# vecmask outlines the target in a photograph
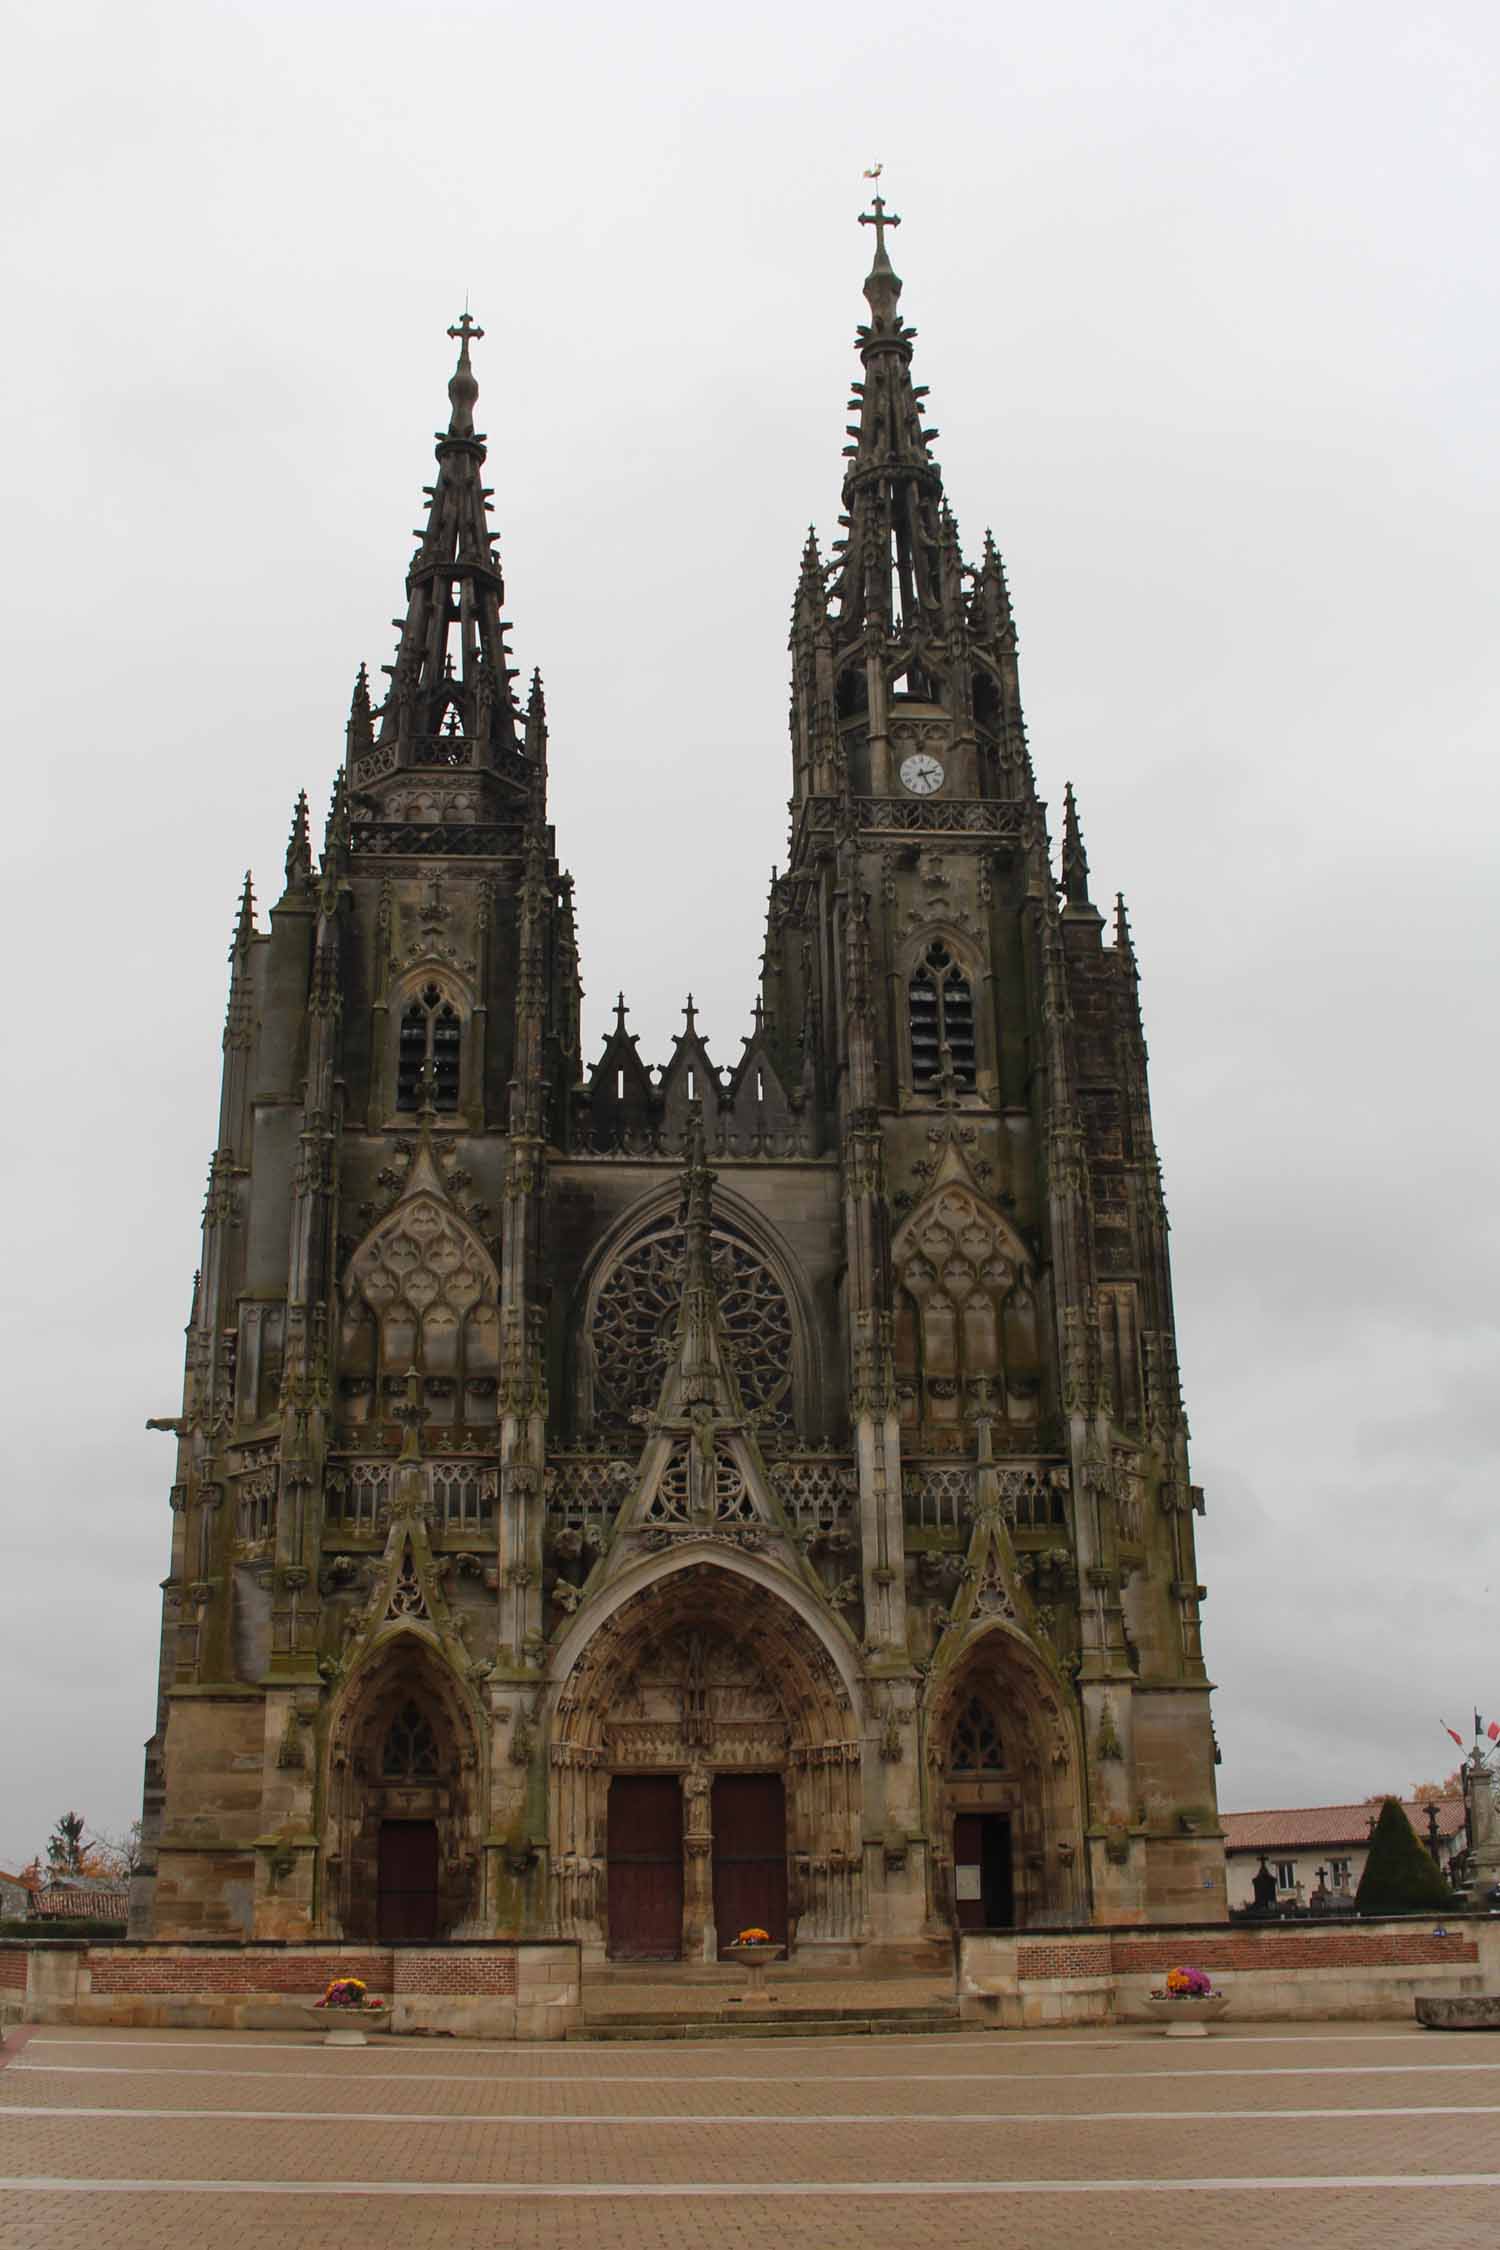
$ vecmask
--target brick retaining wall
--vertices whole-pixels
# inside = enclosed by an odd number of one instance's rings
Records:
[[[1460,1928],[1437,1937],[1432,1928],[1387,1930],[1339,1929],[1282,1925],[1255,1932],[1237,1931],[1205,1937],[1165,1938],[1154,1932],[1148,1937],[1114,1936],[1110,1944],[1114,1972],[1163,1974],[1186,1961],[1209,1970],[1252,1972],[1268,1970],[1432,1965],[1478,1961],[1475,1938]]]
[[[1500,1992],[1500,1918],[1465,1917],[1440,1930],[1425,1916],[1348,1925],[1270,1923],[1256,1926],[1186,1925],[1169,1931],[1138,1926],[1003,1934],[966,1934],[959,1943],[958,1996],[962,2019],[998,2028],[1141,2020],[1148,2012],[1146,2002],[1174,1965],[1201,1966],[1230,1992],[1230,2015],[1243,2020],[1411,2019],[1417,1991],[1464,1996]]]
[[[474,1952],[454,1950],[414,1952],[403,1949],[394,1955],[394,1989],[397,1994],[476,1996],[513,1995],[517,1992],[517,1958],[514,1950],[487,1949]]]
[[[190,1950],[90,1947],[88,1962],[92,1992],[99,1995],[129,1992],[196,1995],[223,1994],[291,1994],[316,2001],[333,1978],[351,1976],[362,1980],[372,1992],[386,1997],[393,1990],[391,1953],[306,1952],[299,1949],[260,1953],[248,1949]]]
[[[1107,1939],[1102,1943],[1070,1942],[1023,1945],[1018,1948],[1018,1976],[1023,1980],[1109,1975],[1112,1970],[1111,1947]]]
[[[23,1999],[24,2020],[158,2028],[301,2029],[307,2007],[340,1975],[360,1978],[372,1995],[390,1999],[394,2031],[446,2031],[487,2038],[562,2038],[581,2013],[579,1949],[573,1942],[521,1941],[390,1948],[287,1943],[230,1945],[213,1942],[30,1943],[0,1941],[0,1991]]]

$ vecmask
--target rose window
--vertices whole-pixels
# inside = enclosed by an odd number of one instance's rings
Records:
[[[593,1321],[596,1414],[605,1423],[625,1422],[633,1410],[655,1406],[675,1336],[683,1287],[684,1239],[676,1220],[665,1220],[636,1240],[611,1270],[598,1293]],[[777,1430],[791,1428],[792,1321],[785,1293],[763,1262],[737,1238],[715,1230],[710,1243],[720,1314],[744,1405],[763,1425]]]

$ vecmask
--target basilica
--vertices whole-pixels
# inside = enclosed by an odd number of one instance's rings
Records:
[[[262,928],[247,879],[232,940],[221,1097],[178,1417],[155,1727],[148,1745],[133,1937],[383,1941],[571,1937],[589,1960],[711,1961],[748,1925],[831,1967],[945,1959],[958,1930],[1203,1922],[1226,1912],[1190,1476],[1135,959],[1123,901],[1098,909],[1072,789],[1064,793],[1056,859],[1023,725],[1010,588],[994,542],[966,561],[933,451],[882,200],[875,198],[836,541],[803,549],[792,608],[790,777],[767,750],[765,788],[792,797],[787,863],[771,880],[759,992],[738,1059],[717,1063],[692,1009],[664,1062],[643,1058],[622,1002],[600,1054],[584,1056],[572,891],[548,818],[548,722],[540,677],[516,693],[467,312],[397,647],[378,690],[360,668],[321,841],[298,798],[279,896]]]

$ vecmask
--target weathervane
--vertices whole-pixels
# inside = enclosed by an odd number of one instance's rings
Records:
[[[873,211],[860,214],[859,221],[862,225],[872,225],[876,228],[877,260],[885,256],[884,232],[887,227],[897,227],[902,223],[900,217],[894,214],[887,215],[884,200],[877,187],[873,200]],[[883,171],[883,163],[864,170],[863,177],[878,182]]]

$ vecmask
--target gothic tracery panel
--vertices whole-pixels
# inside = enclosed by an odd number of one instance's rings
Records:
[[[659,1395],[666,1355],[676,1328],[683,1283],[684,1242],[676,1220],[664,1219],[634,1240],[607,1274],[596,1296],[592,1322],[596,1415],[608,1424],[625,1423],[633,1410],[653,1408]],[[713,1267],[722,1319],[745,1408],[772,1429],[790,1429],[792,1417],[793,1323],[786,1293],[764,1262],[736,1236],[716,1228],[712,1238]]]
[[[1035,1299],[1024,1248],[999,1211],[952,1178],[919,1205],[899,1231],[892,1249],[898,1282],[896,1353],[905,1422],[912,1424],[960,1424],[975,1381],[989,1379],[1005,1421],[1025,1426],[1036,1422],[1038,1365]]]
[[[498,1367],[498,1321],[495,1267],[481,1243],[452,1209],[432,1195],[420,1194],[398,1205],[357,1250],[346,1273],[339,1368],[354,1420],[370,1410],[372,1384],[390,1388],[414,1365],[426,1378],[426,1406],[429,1419],[455,1421],[480,1418],[468,1393],[490,1397]]]

